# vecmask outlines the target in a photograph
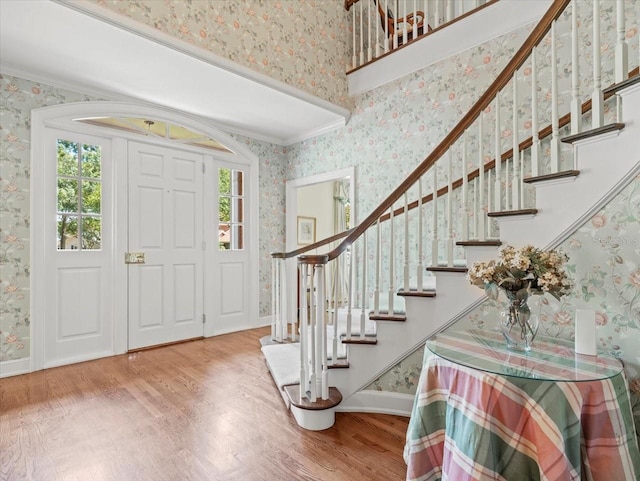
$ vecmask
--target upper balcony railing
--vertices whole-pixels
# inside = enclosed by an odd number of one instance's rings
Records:
[[[369,63],[428,34],[494,3],[499,0],[345,0],[345,9],[349,11],[353,8],[351,29],[352,33],[352,54],[351,71]]]

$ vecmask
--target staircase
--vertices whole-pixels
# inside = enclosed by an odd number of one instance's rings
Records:
[[[618,1],[614,24],[603,22],[598,0],[593,2],[593,64],[585,66],[578,42],[578,25],[592,23],[578,1],[556,0],[509,64],[453,130],[396,190],[354,229],[345,233],[339,246],[324,255],[304,254],[329,244],[324,240],[298,252],[273,254],[274,318],[271,338],[262,348],[268,366],[285,402],[301,427],[313,430],[329,428],[335,421],[335,410],[356,410],[362,405],[357,392],[422,344],[429,337],[457,321],[484,301],[484,292],[466,281],[466,264],[496,258],[500,243],[555,247],[640,172],[640,78],[637,58],[630,60],[624,38],[625,22],[638,26],[639,18],[625,14],[625,2]],[[286,264],[297,261],[301,281],[300,293],[312,292],[313,296],[300,295],[299,322],[287,286],[296,284],[286,277]],[[600,62],[601,44],[611,32],[617,38],[615,58]],[[569,60],[558,58],[564,53],[554,43],[564,28],[573,40]],[[574,67],[567,86],[557,68],[565,61]],[[543,78],[549,77],[550,102],[538,95]],[[502,133],[512,126],[512,149],[505,151]],[[347,296],[331,290],[342,278],[348,280]],[[603,72],[612,87],[602,90]],[[580,85],[592,87],[586,94],[580,92]],[[559,92],[567,91],[569,96],[561,102]],[[588,72],[594,75],[580,79],[579,72]],[[529,132],[522,127],[530,117]],[[568,112],[561,112],[560,105],[568,105]],[[532,73],[525,79],[525,67]]]

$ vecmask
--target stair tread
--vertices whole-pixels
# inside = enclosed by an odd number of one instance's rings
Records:
[[[532,184],[534,183],[547,181],[566,178],[572,177],[576,177],[580,174],[580,170],[566,170],[566,171],[526,178],[522,182]]]
[[[428,267],[427,270],[433,272],[456,272],[465,273],[469,270],[468,269],[467,267],[458,267],[438,266],[431,266],[433,267]]]
[[[461,246],[469,247],[478,246],[501,246],[502,242],[496,239],[494,240],[488,240],[482,241],[476,240],[460,241],[456,242],[456,245]]]
[[[429,298],[436,297],[436,289],[424,289],[419,291],[417,288],[411,288],[407,291],[403,290],[405,289],[400,289],[397,294],[398,296],[411,297],[420,297]]]
[[[533,208],[529,209],[523,209],[503,211],[491,212],[487,213],[487,216],[492,217],[502,217],[526,215],[534,215],[538,213],[538,209]]]
[[[283,389],[289,398],[292,405],[304,410],[323,410],[330,409],[338,405],[342,400],[342,396],[339,390],[334,387],[329,387],[329,399],[325,400],[318,398],[314,403],[305,398],[300,399],[300,383],[283,386]]]
[[[561,139],[561,143],[562,142],[571,144],[578,141],[593,137],[607,133],[616,131],[621,130],[625,127],[625,123],[612,123],[600,127],[581,132],[577,134],[567,136]]]
[[[370,345],[374,345],[378,343],[377,338],[373,337],[367,337],[363,338],[354,338],[356,337],[348,338],[342,338],[341,341],[344,344],[357,344]]]

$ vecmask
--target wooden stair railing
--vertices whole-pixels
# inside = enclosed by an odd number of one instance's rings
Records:
[[[323,256],[302,256],[298,258],[299,268],[311,282],[311,305],[301,309],[301,335],[311,335],[301,342],[301,380],[305,388],[299,391],[322,397],[328,364],[326,329],[317,327],[333,323],[333,336],[330,359],[332,363],[337,362],[337,343],[342,338],[338,328],[338,312],[342,309],[347,312],[346,340],[351,340],[353,316],[360,316],[360,332],[355,335],[365,341],[365,313],[370,303],[375,316],[381,311],[380,300],[388,296],[387,313],[394,314],[395,283],[402,283],[405,293],[415,289],[409,285],[409,212],[417,208],[417,256],[416,290],[423,290],[423,264],[429,250],[423,247],[424,228],[423,207],[429,206],[433,217],[430,226],[432,230],[431,267],[441,268],[439,228],[446,232],[444,264],[449,268],[454,268],[454,239],[467,243],[485,243],[498,237],[487,215],[493,206],[494,215],[527,212],[534,215],[535,209],[526,208],[523,192],[525,150],[539,154],[541,140],[549,139],[551,158],[551,172],[539,174],[537,162],[531,166],[531,178],[572,177],[577,169],[560,170],[560,130],[569,125],[579,132],[583,114],[596,107],[593,124],[597,130],[603,126],[597,113],[602,111],[605,97],[598,88],[590,100],[575,108],[573,99],[570,113],[562,116],[558,113],[556,80],[551,81],[552,101],[550,127],[538,129],[536,113],[532,113],[531,137],[519,142],[518,115],[513,115],[513,147],[504,152],[501,140],[500,108],[505,107],[500,98],[511,81],[518,80],[518,70],[532,58],[533,82],[531,89],[536,92],[536,50],[550,30],[552,47],[555,42],[556,21],[570,4],[570,0],[556,0],[505,68],[468,112],[442,141],[394,191],[355,228],[326,240],[290,253],[277,253],[272,256],[281,270],[286,259],[342,239],[338,246]],[[495,112],[495,153],[493,160],[487,162],[484,124],[485,112],[491,106],[499,108]],[[339,286],[341,277],[347,279],[348,287],[346,298],[325,293],[327,270],[334,262],[332,286]],[[462,150],[462,161],[454,164],[462,169],[462,175],[453,180],[454,146]],[[469,149],[479,167],[468,173]],[[473,226],[469,225],[468,204],[475,204]],[[404,271],[395,273],[396,260],[400,256],[404,262]],[[431,194],[422,195],[425,179],[432,184]],[[404,232],[394,230],[401,214],[404,220]],[[553,53],[551,69],[553,80],[558,61]],[[349,262],[342,266],[336,262],[348,252]],[[408,195],[417,189],[417,200],[409,204]],[[454,200],[461,214],[454,225]],[[512,87],[514,103],[518,108],[517,87]],[[625,79],[629,74],[620,75],[617,63],[614,76]],[[502,191],[502,182],[516,186]],[[444,221],[440,220],[438,208],[447,215]],[[382,228],[390,232],[382,243]],[[389,279],[386,286],[381,281],[384,273]],[[573,18],[576,18],[576,1],[572,5]],[[599,49],[599,38],[594,38],[594,48]],[[538,108],[535,95],[532,110]],[[453,199],[457,191],[463,199]],[[373,266],[367,266],[369,258],[373,258]],[[405,243],[396,249],[396,241]],[[594,18],[601,20],[596,9]],[[600,78],[594,78],[594,84],[598,85]],[[403,199],[403,207],[395,206]],[[384,244],[386,257],[381,255]],[[473,143],[477,146],[477,152],[473,152]],[[600,76],[594,67],[594,76]]]

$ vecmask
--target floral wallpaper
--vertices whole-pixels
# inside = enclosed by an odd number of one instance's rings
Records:
[[[346,70],[349,23],[342,0],[227,0],[203,1],[91,0],[105,8],[197,46],[328,101],[348,108],[350,103],[347,92]]]

